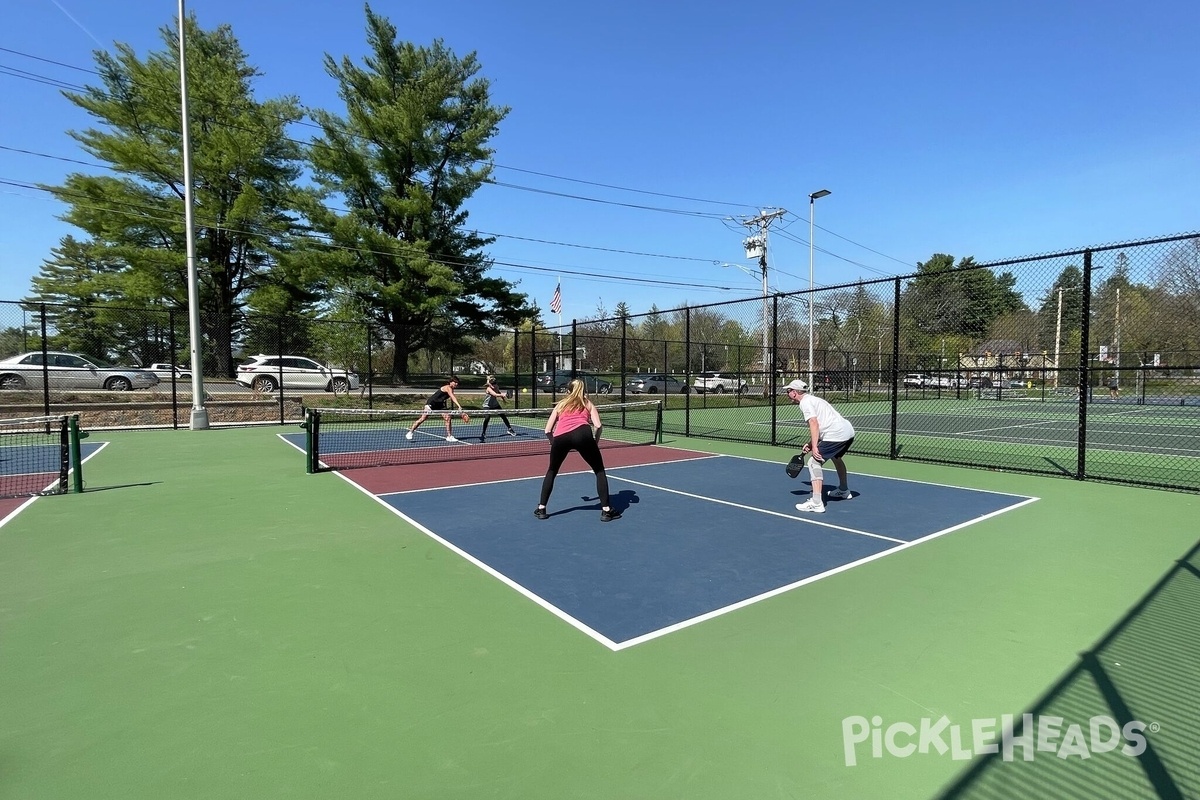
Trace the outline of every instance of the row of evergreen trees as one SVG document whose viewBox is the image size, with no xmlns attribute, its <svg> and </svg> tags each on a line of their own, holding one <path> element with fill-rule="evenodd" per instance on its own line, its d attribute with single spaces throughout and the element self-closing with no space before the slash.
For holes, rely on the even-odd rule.
<svg viewBox="0 0 1200 800">
<path fill-rule="evenodd" d="M 404 377 L 411 352 L 491 335 L 534 318 L 536 310 L 509 282 L 489 276 L 488 239 L 468 229 L 465 203 L 490 176 L 491 141 L 510 109 L 493 104 L 476 54 L 459 57 L 437 40 L 427 48 L 398 40 L 395 26 L 366 7 L 367 56 L 361 64 L 326 54 L 323 64 L 345 105 L 343 112 L 304 108 L 296 97 L 257 98 L 253 82 L 259 75 L 228 25 L 204 31 L 191 16 L 185 22 L 199 304 L 205 321 L 204 335 L 219 374 L 231 374 L 249 311 L 286 316 L 320 314 L 337 319 L 368 320 L 392 341 L 396 377 Z M 188 307 L 178 33 L 162 28 L 163 49 L 141 59 L 125 44 L 95 55 L 100 84 L 64 95 L 96 119 L 96 126 L 70 134 L 105 169 L 70 174 L 61 186 L 44 186 L 69 208 L 63 218 L 82 233 L 63 238 L 34 280 L 31 299 L 79 306 L 108 302 L 148 309 Z"/>
</svg>

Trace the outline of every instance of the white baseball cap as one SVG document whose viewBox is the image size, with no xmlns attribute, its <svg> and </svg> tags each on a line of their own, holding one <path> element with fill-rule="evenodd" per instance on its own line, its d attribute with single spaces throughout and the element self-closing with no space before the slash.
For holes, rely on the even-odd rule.
<svg viewBox="0 0 1200 800">
<path fill-rule="evenodd" d="M 807 392 L 808 386 L 806 382 L 799 379 L 792 380 L 786 387 L 786 391 Z"/>
</svg>

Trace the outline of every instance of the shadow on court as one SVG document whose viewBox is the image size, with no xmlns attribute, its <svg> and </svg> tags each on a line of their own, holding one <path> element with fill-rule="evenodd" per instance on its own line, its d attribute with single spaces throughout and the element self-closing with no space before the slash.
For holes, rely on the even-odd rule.
<svg viewBox="0 0 1200 800">
<path fill-rule="evenodd" d="M 152 486 L 161 484 L 161 481 L 149 481 L 136 483 L 105 486 L 85 486 L 84 492 L 91 493 L 120 489 L 134 488 Z"/>
<path fill-rule="evenodd" d="M 1013 743 L 1028 735 L 1033 747 L 1016 744 L 979 758 L 939 796 L 940 800 L 989 800 L 1003 797 L 1108 798 L 1200 798 L 1200 761 L 1195 744 L 1200 741 L 1200 541 L 1090 650 L 1082 654 L 1078 664 L 1029 711 L 1014 721 Z M 1059 729 L 1054 742 L 1043 742 L 1041 726 L 1049 722 Z M 1092 727 L 1096 718 L 1110 718 L 1116 725 Z M 1073 737 L 1071 725 L 1077 725 L 1078 738 Z"/>
<path fill-rule="evenodd" d="M 616 492 L 610 492 L 610 507 L 615 511 L 623 513 L 629 509 L 631 505 L 637 504 L 640 499 L 635 490 L 623 490 Z M 580 498 L 586 502 L 592 502 L 595 504 L 585 507 L 589 510 L 600 510 L 599 497 L 592 497 L 584 495 Z"/>
</svg>

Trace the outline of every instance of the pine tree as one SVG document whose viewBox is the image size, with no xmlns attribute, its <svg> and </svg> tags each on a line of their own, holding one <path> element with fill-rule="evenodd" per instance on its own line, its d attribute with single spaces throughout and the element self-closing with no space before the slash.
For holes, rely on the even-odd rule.
<svg viewBox="0 0 1200 800">
<path fill-rule="evenodd" d="M 63 94 L 98 120 L 99 127 L 69 132 L 89 155 L 107 165 L 109 174 L 70 174 L 62 186 L 46 187 L 69 207 L 63 219 L 87 234 L 88 239 L 67 239 L 33 282 L 37 298 L 83 300 L 119 297 L 124 306 L 186 309 L 187 289 L 181 111 L 177 32 L 170 27 L 160 29 L 165 48 L 140 60 L 129 46 L 117 44 L 114 56 L 102 51 L 95 55 L 102 85 Z M 290 282 L 278 261 L 294 228 L 294 182 L 301 172 L 300 147 L 285 136 L 285 127 L 302 116 L 294 97 L 258 102 L 253 95 L 254 70 L 228 25 L 206 32 L 190 16 L 186 21 L 199 304 L 215 372 L 232 375 L 232 349 L 247 302 L 258 288 Z"/>
<path fill-rule="evenodd" d="M 367 37 L 370 53 L 362 66 L 326 55 L 325 65 L 347 107 L 345 117 L 322 111 L 313 113 L 324 133 L 310 150 L 318 189 L 306 207 L 315 230 L 329 236 L 330 246 L 305 252 L 306 264 L 326 277 L 329 285 L 353 293 L 377 325 L 392 336 L 395 348 L 394 377 L 406 380 L 409 356 L 424 347 L 463 352 L 466 337 L 488 338 L 533 316 L 534 311 L 508 281 L 486 276 L 491 263 L 482 249 L 493 241 L 466 228 L 465 203 L 490 176 L 490 142 L 509 109 L 491 105 L 488 81 L 476 76 L 481 67 L 474 53 L 459 58 L 439 40 L 427 48 L 397 41 L 396 27 L 366 7 Z M 342 214 L 324 203 L 335 196 L 347 210 Z"/>
</svg>

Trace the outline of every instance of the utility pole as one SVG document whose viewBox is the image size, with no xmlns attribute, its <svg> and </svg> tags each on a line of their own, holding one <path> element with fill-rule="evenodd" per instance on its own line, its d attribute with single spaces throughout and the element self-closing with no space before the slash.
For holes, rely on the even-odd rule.
<svg viewBox="0 0 1200 800">
<path fill-rule="evenodd" d="M 768 333 L 770 325 L 767 241 L 768 229 L 773 222 L 787 213 L 785 209 L 778 209 L 769 212 L 764 210 L 756 217 L 746 220 L 742 224 L 753 231 L 758 231 L 743 240 L 747 259 L 758 255 L 762 281 L 762 345 L 763 391 L 764 397 L 770 397 L 770 389 L 773 382 Z"/>
</svg>

